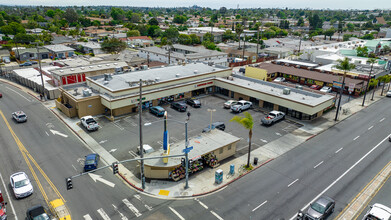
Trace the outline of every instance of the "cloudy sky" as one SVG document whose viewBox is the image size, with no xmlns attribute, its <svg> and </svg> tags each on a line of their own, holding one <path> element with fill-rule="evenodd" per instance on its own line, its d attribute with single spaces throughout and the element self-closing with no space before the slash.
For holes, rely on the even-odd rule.
<svg viewBox="0 0 391 220">
<path fill-rule="evenodd" d="M 390 9 L 391 5 L 390 0 L 377 0 L 373 2 L 372 1 L 356 0 L 269 0 L 265 1 L 257 0 L 224 0 L 226 1 L 218 0 L 92 0 L 88 1 L 84 0 L 66 0 L 62 1 L 54 0 L 0 0 L 0 5 L 34 5 L 57 6 L 71 6 L 78 5 L 76 6 L 101 5 L 126 6 L 133 6 L 140 7 L 138 6 L 159 7 L 186 7 L 196 5 L 203 7 L 218 8 L 222 7 L 231 8 L 256 8 L 295 8 L 332 9 Z"/>
</svg>

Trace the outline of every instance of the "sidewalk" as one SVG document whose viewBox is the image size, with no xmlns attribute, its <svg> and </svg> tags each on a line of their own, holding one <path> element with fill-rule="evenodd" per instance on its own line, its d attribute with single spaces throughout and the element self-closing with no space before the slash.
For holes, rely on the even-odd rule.
<svg viewBox="0 0 391 220">
<path fill-rule="evenodd" d="M 145 185 L 145 189 L 141 190 L 141 180 L 138 178 L 123 165 L 119 165 L 120 176 L 128 183 L 136 189 L 145 193 L 164 198 L 189 197 L 202 195 L 214 192 L 222 188 L 249 173 L 240 176 L 238 172 L 238 167 L 247 163 L 247 154 L 238 157 L 229 158 L 222 162 L 220 166 L 214 169 L 207 168 L 201 172 L 189 176 L 189 188 L 184 190 L 185 178 L 177 182 L 166 180 L 153 180 Z M 251 164 L 256 156 L 258 159 L 258 163 L 253 170 L 257 169 L 290 150 L 311 138 L 317 135 L 366 107 L 386 96 L 380 96 L 381 88 L 378 88 L 373 101 L 371 99 L 372 93 L 367 94 L 365 107 L 361 106 L 363 98 L 354 99 L 342 106 L 342 109 L 348 109 L 348 112 L 341 110 L 338 121 L 334 121 L 336 109 L 329 111 L 321 117 L 312 121 L 299 121 L 303 126 L 284 136 L 263 146 L 256 149 L 251 152 Z M 55 108 L 55 104 L 54 100 L 44 101 L 44 105 L 56 115 L 93 151 L 99 154 L 107 164 L 111 164 L 117 160 L 97 142 L 92 138 L 78 126 L 79 119 L 75 118 L 71 119 Z M 27 92 L 39 100 L 39 94 L 12 82 L 0 79 L 3 82 L 14 85 L 19 88 Z M 215 184 L 215 170 L 222 169 L 224 174 L 223 182 L 220 184 Z M 229 172 L 231 163 L 235 166 L 235 173 L 231 176 L 226 176 Z"/>
</svg>

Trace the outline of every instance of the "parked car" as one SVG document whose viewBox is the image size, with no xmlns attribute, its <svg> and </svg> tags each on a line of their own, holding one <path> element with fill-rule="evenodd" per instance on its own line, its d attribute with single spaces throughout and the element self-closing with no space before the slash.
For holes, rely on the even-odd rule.
<svg viewBox="0 0 391 220">
<path fill-rule="evenodd" d="M 195 99 L 193 98 L 191 99 L 186 99 L 186 103 L 195 108 L 200 107 L 201 107 L 201 101 L 199 99 Z"/>
<path fill-rule="evenodd" d="M 282 82 L 286 81 L 284 77 L 278 77 L 273 80 L 275 82 Z"/>
<path fill-rule="evenodd" d="M 322 88 L 320 85 L 314 85 L 310 86 L 310 89 L 319 90 Z"/>
<path fill-rule="evenodd" d="M 391 97 L 391 90 L 389 90 L 386 94 L 387 97 Z"/>
<path fill-rule="evenodd" d="M 332 92 L 332 88 L 327 86 L 325 86 L 321 88 L 320 91 L 323 92 L 328 93 Z"/>
<path fill-rule="evenodd" d="M 274 124 L 274 123 L 284 119 L 286 114 L 280 111 L 271 111 L 270 113 L 263 118 L 261 119 L 261 123 L 265 125 L 270 125 Z"/>
<path fill-rule="evenodd" d="M 25 61 L 28 62 L 32 64 L 38 64 L 38 61 L 30 60 Z"/>
<path fill-rule="evenodd" d="M 245 71 L 245 68 L 241 67 L 240 69 L 239 67 L 239 72 L 243 73 L 244 75 Z"/>
<path fill-rule="evenodd" d="M 305 219 L 324 219 L 330 215 L 334 212 L 335 202 L 334 200 L 326 196 L 322 196 L 318 198 L 314 203 L 310 204 L 310 206 L 305 214 Z"/>
<path fill-rule="evenodd" d="M 213 129 L 218 129 L 222 131 L 226 130 L 225 129 L 225 125 L 224 122 L 214 122 L 214 124 L 213 122 L 211 126 L 213 131 Z M 210 125 L 209 125 L 201 131 L 203 132 L 202 133 L 208 132 L 212 129 L 210 129 Z"/>
<path fill-rule="evenodd" d="M 252 102 L 243 100 L 238 101 L 235 105 L 231 105 L 231 108 L 232 112 L 240 113 L 241 112 L 251 108 L 252 106 Z"/>
<path fill-rule="evenodd" d="M 181 102 L 175 102 L 171 103 L 171 108 L 172 108 L 176 110 L 182 112 L 180 111 L 186 112 L 187 108 L 187 105 L 185 103 Z"/>
<path fill-rule="evenodd" d="M 10 184 L 14 193 L 14 194 L 17 199 L 26 197 L 32 194 L 33 192 L 33 187 L 27 175 L 23 172 L 17 172 L 19 173 L 15 173 L 10 176 Z"/>
<path fill-rule="evenodd" d="M 94 153 L 87 155 L 85 159 L 84 172 L 90 171 L 96 169 L 98 166 L 98 164 L 100 157 L 98 154 Z"/>
<path fill-rule="evenodd" d="M 26 213 L 26 216 L 27 220 L 50 220 L 50 216 L 47 211 L 43 206 L 39 205 L 33 207 L 28 209 Z"/>
<path fill-rule="evenodd" d="M 391 219 L 391 208 L 388 207 L 384 205 L 377 203 L 371 205 L 370 208 L 364 216 L 363 220 L 370 220 L 387 219 Z"/>
<path fill-rule="evenodd" d="M 149 112 L 157 116 L 163 116 L 166 110 L 162 107 L 160 106 L 154 106 L 149 108 Z"/>
<path fill-rule="evenodd" d="M 30 62 L 25 62 L 18 65 L 21 67 L 27 66 L 31 66 L 34 65 Z"/>
<path fill-rule="evenodd" d="M 82 125 L 89 131 L 93 131 L 98 130 L 99 126 L 98 122 L 91 116 L 85 116 L 80 119 Z"/>
<path fill-rule="evenodd" d="M 150 145 L 144 144 L 143 145 L 143 153 L 146 154 L 153 152 L 154 150 Z M 140 146 L 138 146 L 137 149 L 137 154 L 141 155 L 140 154 L 141 150 L 140 151 Z"/>
<path fill-rule="evenodd" d="M 24 122 L 28 121 L 27 120 L 27 115 L 22 111 L 16 111 L 18 112 L 13 112 L 12 115 L 13 119 L 19 123 Z"/>
<path fill-rule="evenodd" d="M 235 100 L 228 100 L 228 101 L 224 103 L 224 108 L 230 109 L 232 105 L 233 105 L 237 104 L 237 101 Z"/>
</svg>

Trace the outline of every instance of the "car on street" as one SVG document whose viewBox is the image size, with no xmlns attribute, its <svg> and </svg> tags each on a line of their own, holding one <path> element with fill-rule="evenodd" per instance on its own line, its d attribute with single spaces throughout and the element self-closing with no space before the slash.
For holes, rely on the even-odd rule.
<svg viewBox="0 0 391 220">
<path fill-rule="evenodd" d="M 13 119 L 19 123 L 24 122 L 28 121 L 27 120 L 27 115 L 22 111 L 15 111 L 17 112 L 13 112 L 12 115 Z"/>
<path fill-rule="evenodd" d="M 391 90 L 387 91 L 386 95 L 387 97 L 391 97 Z"/>
<path fill-rule="evenodd" d="M 280 111 L 271 111 L 270 113 L 263 118 L 261 119 L 261 123 L 265 125 L 271 125 L 279 121 L 284 119 L 286 114 Z"/>
<path fill-rule="evenodd" d="M 96 169 L 98 166 L 98 164 L 100 157 L 98 154 L 94 153 L 87 155 L 85 158 L 84 172 L 90 171 Z"/>
<path fill-rule="evenodd" d="M 371 205 L 370 208 L 364 216 L 363 220 L 374 220 L 387 219 L 391 219 L 391 208 L 388 207 L 384 205 L 377 203 Z"/>
<path fill-rule="evenodd" d="M 34 65 L 30 62 L 25 62 L 18 65 L 21 67 L 27 66 L 31 66 Z"/>
<path fill-rule="evenodd" d="M 198 99 L 192 98 L 190 99 L 186 99 L 186 103 L 191 106 L 195 108 L 200 107 L 201 107 L 201 101 Z"/>
<path fill-rule="evenodd" d="M 224 122 L 215 122 L 210 126 L 209 124 L 207 127 L 202 130 L 202 133 L 209 132 L 211 130 L 210 127 L 212 127 L 212 130 L 214 129 L 218 129 L 222 131 L 226 130 L 225 129 L 225 125 Z"/>
<path fill-rule="evenodd" d="M 90 115 L 89 116 L 85 116 L 80 119 L 82 126 L 86 128 L 89 131 L 94 131 L 98 130 L 99 126 L 98 122 Z"/>
<path fill-rule="evenodd" d="M 26 219 L 29 220 L 50 220 L 50 219 L 49 215 L 47 211 L 43 206 L 39 205 L 32 207 L 27 210 L 26 215 Z"/>
<path fill-rule="evenodd" d="M 33 192 L 33 187 L 26 173 L 22 172 L 17 172 L 19 173 L 15 173 L 10 176 L 10 184 L 15 196 L 17 199 L 26 197 L 32 194 Z"/>
<path fill-rule="evenodd" d="M 321 92 L 330 93 L 332 92 L 332 88 L 327 86 L 325 86 L 320 89 Z"/>
<path fill-rule="evenodd" d="M 282 82 L 286 81 L 284 77 L 278 77 L 273 80 L 275 82 Z"/>
<path fill-rule="evenodd" d="M 229 100 L 224 103 L 224 108 L 230 109 L 232 105 L 234 105 L 238 102 L 235 100 Z"/>
<path fill-rule="evenodd" d="M 309 89 L 319 90 L 323 87 L 319 85 L 313 85 L 309 87 L 311 88 Z"/>
<path fill-rule="evenodd" d="M 38 64 L 38 61 L 32 60 L 28 60 L 25 62 L 28 62 L 32 64 Z"/>
<path fill-rule="evenodd" d="M 249 109 L 252 108 L 252 102 L 244 100 L 242 100 L 238 101 L 235 105 L 231 105 L 231 108 L 232 112 L 239 113 L 241 112 Z"/>
<path fill-rule="evenodd" d="M 172 108 L 180 112 L 186 112 L 187 108 L 187 105 L 185 103 L 181 102 L 175 102 L 171 103 L 171 108 Z"/>
<path fill-rule="evenodd" d="M 335 201 L 332 199 L 326 196 L 321 196 L 313 203 L 311 203 L 307 211 L 304 216 L 305 218 L 303 219 L 325 219 L 334 212 L 335 205 Z"/>
<path fill-rule="evenodd" d="M 163 116 L 166 110 L 162 107 L 160 106 L 154 106 L 149 108 L 149 112 L 157 116 Z"/>
</svg>

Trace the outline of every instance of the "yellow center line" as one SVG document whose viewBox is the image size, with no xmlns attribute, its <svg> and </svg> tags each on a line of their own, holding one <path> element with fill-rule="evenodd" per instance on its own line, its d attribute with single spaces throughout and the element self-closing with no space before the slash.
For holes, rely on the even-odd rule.
<svg viewBox="0 0 391 220">
<path fill-rule="evenodd" d="M 49 184 L 51 187 L 56 193 L 63 201 L 65 204 L 65 200 L 55 186 L 50 180 L 43 170 L 41 168 L 34 159 L 22 143 L 14 132 L 7 120 L 2 111 L 0 109 L 0 114 L 5 122 L 13 137 L 20 151 L 33 176 L 48 206 L 50 207 L 49 200 L 45 191 L 44 190 L 42 185 L 31 164 L 30 163 L 29 158 L 35 166 L 40 172 Z"/>
</svg>

